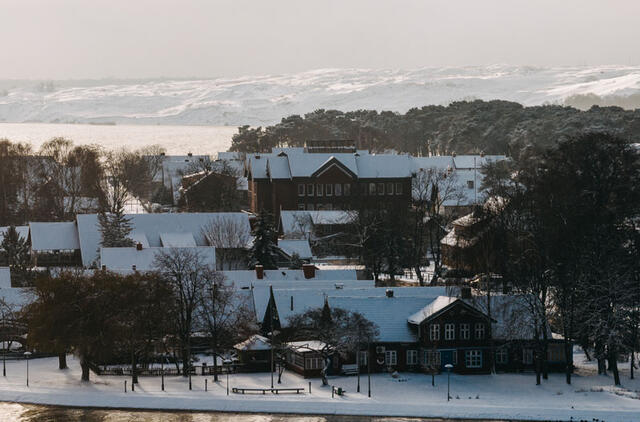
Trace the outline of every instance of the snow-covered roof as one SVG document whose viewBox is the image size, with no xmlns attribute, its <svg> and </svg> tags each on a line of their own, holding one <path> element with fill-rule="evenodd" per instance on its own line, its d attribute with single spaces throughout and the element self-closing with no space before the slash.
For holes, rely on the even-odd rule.
<svg viewBox="0 0 640 422">
<path fill-rule="evenodd" d="M 289 348 L 296 351 L 301 353 L 310 352 L 320 352 L 326 348 L 327 348 L 327 344 L 323 342 L 314 340 L 310 340 L 306 341 L 300 341 L 290 342 L 286 344 Z"/>
<path fill-rule="evenodd" d="M 175 248 L 178 247 L 195 247 L 196 243 L 193 234 L 189 232 L 172 232 L 168 233 L 167 232 L 163 233 L 160 233 L 160 239 L 163 247 Z"/>
<path fill-rule="evenodd" d="M 480 169 L 491 162 L 501 161 L 506 159 L 506 156 L 502 155 L 486 155 L 482 156 L 478 155 L 456 155 L 453 159 L 454 165 L 456 169 L 473 169 L 475 168 Z"/>
<path fill-rule="evenodd" d="M 157 247 L 143 248 L 141 251 L 134 247 L 116 247 L 112 248 L 100 248 L 100 265 L 105 266 L 108 270 L 120 272 L 132 272 L 134 264 L 137 270 L 142 272 L 154 270 L 154 262 L 157 254 L 170 252 L 168 248 Z M 200 257 L 203 263 L 215 268 L 215 247 L 193 247 L 191 248 L 174 248 L 177 249 L 187 249 L 195 251 Z"/>
<path fill-rule="evenodd" d="M 247 286 L 251 284 L 256 285 L 268 285 L 278 281 L 297 282 L 301 282 L 308 283 L 312 281 L 329 281 L 331 282 L 357 280 L 357 272 L 353 269 L 315 269 L 315 277 L 310 279 L 306 279 L 302 270 L 286 269 L 279 269 L 277 270 L 264 270 L 264 274 L 262 279 L 257 278 L 255 270 L 235 270 L 223 271 L 223 273 L 229 281 L 235 284 Z"/>
<path fill-rule="evenodd" d="M 407 178 L 411 176 L 412 170 L 412 164 L 411 157 L 407 155 L 400 155 L 382 154 L 380 155 L 366 155 L 357 157 L 358 172 L 357 174 L 359 178 Z"/>
<path fill-rule="evenodd" d="M 248 338 L 248 339 L 233 346 L 235 350 L 244 351 L 260 351 L 271 350 L 270 340 L 263 336 L 256 334 Z"/>
<path fill-rule="evenodd" d="M 33 299 L 33 295 L 29 289 L 21 288 L 15 288 L 11 287 L 10 267 L 0 267 L 0 300 L 7 304 L 9 307 L 17 309 L 29 303 Z"/>
<path fill-rule="evenodd" d="M 439 296 L 421 309 L 412 314 L 408 318 L 408 322 L 412 324 L 420 324 L 426 319 L 436 314 L 455 302 L 460 299 L 456 297 L 444 296 Z"/>
<path fill-rule="evenodd" d="M 422 297 L 395 297 L 329 297 L 329 305 L 333 308 L 340 308 L 359 313 L 363 315 L 366 319 L 376 324 L 379 330 L 377 341 L 384 342 L 411 342 L 416 341 L 416 336 L 415 332 L 407 321 L 407 315 L 415 312 L 423 307 L 431 299 Z"/>
<path fill-rule="evenodd" d="M 15 226 L 15 228 L 19 238 L 23 240 L 27 240 L 28 239 L 29 231 L 29 226 Z M 0 227 L 0 244 L 2 243 L 6 232 L 8 231 L 9 227 L 10 226 L 3 226 L 5 227 Z"/>
<path fill-rule="evenodd" d="M 333 225 L 348 224 L 354 220 L 357 216 L 356 212 L 352 211 L 330 210 L 307 211 L 297 210 L 282 210 L 280 213 L 280 219 L 282 231 L 285 237 L 290 238 L 297 238 L 306 237 L 311 231 L 314 225 Z"/>
<path fill-rule="evenodd" d="M 249 219 L 247 214 L 238 212 L 239 213 L 164 213 L 142 214 L 128 214 L 133 231 L 138 236 L 143 234 L 147 239 L 148 247 L 163 247 L 160 234 L 165 233 L 188 233 L 193 237 L 196 246 L 210 246 L 202 232 L 203 228 L 211 222 L 215 224 L 223 224 L 227 221 L 234 221 L 245 233 L 250 233 Z M 77 216 L 78 233 L 83 265 L 88 267 L 99 260 L 98 251 L 100 246 L 101 238 L 98 221 L 97 214 L 82 214 Z"/>
<path fill-rule="evenodd" d="M 425 170 L 429 169 L 446 170 L 454 167 L 453 156 L 430 156 L 428 157 L 412 157 L 412 170 L 416 172 L 422 169 Z"/>
<path fill-rule="evenodd" d="M 313 256 L 308 240 L 286 239 L 278 239 L 278 247 L 286 254 L 291 258 L 295 253 L 299 257 L 303 259 L 308 259 Z"/>
<path fill-rule="evenodd" d="M 301 283 L 300 287 L 293 286 L 280 288 L 273 286 L 273 293 L 276 303 L 281 323 L 286 326 L 290 317 L 323 306 L 325 297 L 329 297 L 329 303 L 333 307 L 333 298 L 350 298 L 367 300 L 372 299 L 394 299 L 385 297 L 388 289 L 383 287 L 361 286 L 352 282 L 341 283 L 337 289 L 335 285 L 329 285 L 313 287 L 305 287 L 305 283 Z M 438 296 L 446 293 L 446 287 L 405 287 L 393 289 L 395 298 L 407 298 L 420 299 L 421 307 Z M 253 293 L 257 316 L 260 321 L 264 315 L 268 306 L 270 294 L 269 286 L 258 286 L 253 289 Z M 355 301 L 353 305 L 339 306 L 348 310 L 358 310 L 352 308 L 358 305 Z M 400 314 L 406 323 L 407 312 Z M 380 305 L 385 305 L 389 302 L 380 302 Z M 381 308 L 380 312 L 385 312 Z"/>
<path fill-rule="evenodd" d="M 31 239 L 31 247 L 33 251 L 69 250 L 75 250 L 80 249 L 79 237 L 77 227 L 74 222 L 31 222 L 29 224 Z"/>
</svg>

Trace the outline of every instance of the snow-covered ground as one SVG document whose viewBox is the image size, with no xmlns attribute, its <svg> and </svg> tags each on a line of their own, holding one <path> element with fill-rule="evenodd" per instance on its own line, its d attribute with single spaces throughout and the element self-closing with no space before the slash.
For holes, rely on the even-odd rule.
<svg viewBox="0 0 640 422">
<path fill-rule="evenodd" d="M 155 80 L 129 81 L 115 80 L 38 82 L 34 81 L 0 81 L 0 122 L 34 122 L 67 123 L 110 122 L 120 124 L 212 125 L 260 125 L 277 123 L 283 116 L 306 113 L 322 107 L 345 110 L 370 109 L 404 112 L 410 108 L 433 104 L 446 104 L 458 100 L 481 99 L 485 100 L 500 99 L 514 101 L 527 105 L 538 105 L 548 103 L 562 104 L 572 96 L 598 96 L 586 101 L 620 98 L 623 102 L 631 96 L 640 94 L 640 66 L 614 66 L 544 67 L 498 65 L 469 67 L 441 67 L 406 70 L 324 69 L 290 74 L 192 80 Z"/>
<path fill-rule="evenodd" d="M 436 387 L 431 387 L 431 377 L 423 374 L 404 373 L 395 379 L 387 374 L 375 374 L 371 376 L 372 398 L 367 397 L 367 375 L 361 377 L 361 393 L 356 392 L 356 376 L 330 378 L 332 384 L 346 389 L 346 396 L 331 399 L 331 388 L 321 387 L 319 379 L 306 380 L 290 372 L 284 372 L 282 387 L 308 387 L 308 381 L 312 382 L 312 392 L 299 395 L 226 395 L 226 377 L 221 375 L 219 383 L 214 383 L 211 376 L 207 377 L 208 391 L 204 391 L 205 376 L 193 376 L 193 391 L 188 391 L 188 381 L 180 377 L 166 377 L 166 392 L 160 391 L 160 377 L 141 377 L 135 392 L 124 392 L 125 377 L 98 377 L 93 374 L 91 383 L 81 383 L 78 362 L 70 358 L 70 370 L 58 371 L 56 358 L 30 360 L 30 387 L 25 386 L 26 365 L 24 361 L 7 362 L 7 378 L 0 378 L 0 401 L 9 401 L 60 405 L 152 409 L 177 409 L 280 413 L 323 414 L 342 414 L 474 418 L 481 419 L 592 420 L 629 422 L 640 420 L 640 380 L 629 380 L 627 371 L 623 371 L 623 387 L 613 388 L 611 377 L 593 375 L 588 364 L 578 371 L 571 386 L 565 384 L 563 374 L 554 374 L 540 386 L 535 386 L 534 374 L 509 374 L 473 376 L 451 375 L 451 402 L 446 402 L 447 386 L 447 374 L 436 376 Z M 230 387 L 269 387 L 271 374 L 231 374 Z"/>
</svg>

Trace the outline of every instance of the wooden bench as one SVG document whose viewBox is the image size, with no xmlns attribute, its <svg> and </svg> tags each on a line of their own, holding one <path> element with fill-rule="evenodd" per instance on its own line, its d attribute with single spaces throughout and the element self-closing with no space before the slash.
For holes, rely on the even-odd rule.
<svg viewBox="0 0 640 422">
<path fill-rule="evenodd" d="M 232 392 L 238 394 L 255 393 L 259 393 L 266 394 L 266 392 L 270 392 L 274 394 L 285 393 L 293 393 L 300 394 L 304 392 L 305 388 L 252 388 L 232 387 Z"/>
<path fill-rule="evenodd" d="M 357 375 L 358 373 L 358 365 L 356 364 L 343 364 L 341 367 L 341 371 L 343 375 Z"/>
</svg>

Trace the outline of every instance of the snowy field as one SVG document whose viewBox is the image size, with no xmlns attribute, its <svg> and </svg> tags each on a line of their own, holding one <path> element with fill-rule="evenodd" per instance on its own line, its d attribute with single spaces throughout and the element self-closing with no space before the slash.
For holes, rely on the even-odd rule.
<svg viewBox="0 0 640 422">
<path fill-rule="evenodd" d="M 346 110 L 371 109 L 404 112 L 411 108 L 430 104 L 445 105 L 453 101 L 479 99 L 487 100 L 500 99 L 518 102 L 525 105 L 562 104 L 571 97 L 589 95 L 601 100 L 624 99 L 640 94 L 640 66 L 615 66 L 540 67 L 500 65 L 461 67 L 437 67 L 406 70 L 322 69 L 298 73 L 192 80 L 134 80 L 57 81 L 49 82 L 0 80 L 0 122 L 88 123 L 93 122 L 111 122 L 121 124 L 205 125 L 224 126 L 273 124 L 289 114 L 302 114 L 321 108 Z"/>
<path fill-rule="evenodd" d="M 534 374 L 509 374 L 474 376 L 451 375 L 451 401 L 447 403 L 447 374 L 436 376 L 436 387 L 431 387 L 431 376 L 409 373 L 401 374 L 396 380 L 387 374 L 376 374 L 371 376 L 372 398 L 367 397 L 367 375 L 361 377 L 361 393 L 356 392 L 356 377 L 332 377 L 330 383 L 347 390 L 346 396 L 331 399 L 331 388 L 322 387 L 317 379 L 312 380 L 312 392 L 301 395 L 226 395 L 226 377 L 222 376 L 217 384 L 208 376 L 208 391 L 204 391 L 205 376 L 193 376 L 193 391 L 188 391 L 188 381 L 180 377 L 166 377 L 166 392 L 160 391 L 160 377 L 141 377 L 135 392 L 124 393 L 125 377 L 98 377 L 92 374 L 92 381 L 86 384 L 80 383 L 80 369 L 76 359 L 69 359 L 70 370 L 57 371 L 57 358 L 45 358 L 30 361 L 29 388 L 25 384 L 26 366 L 24 361 L 11 361 L 7 363 L 7 379 L 0 378 L 0 401 L 9 401 L 30 403 L 123 408 L 208 410 L 238 412 L 409 416 L 491 419 L 574 420 L 591 420 L 628 422 L 640 420 L 640 380 L 629 380 L 627 369 L 623 370 L 623 387 L 613 388 L 611 377 L 593 375 L 593 365 L 582 365 L 571 386 L 566 385 L 562 374 L 554 374 L 540 386 L 535 386 Z M 269 387 L 270 374 L 231 374 L 230 387 Z M 284 372 L 282 387 L 308 387 L 308 381 L 290 372 Z"/>
</svg>

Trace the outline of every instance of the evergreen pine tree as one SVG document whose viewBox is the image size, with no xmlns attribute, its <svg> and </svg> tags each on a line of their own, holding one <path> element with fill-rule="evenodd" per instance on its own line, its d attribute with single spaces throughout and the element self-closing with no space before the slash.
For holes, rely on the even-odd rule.
<svg viewBox="0 0 640 422">
<path fill-rule="evenodd" d="M 6 257 L 7 265 L 11 268 L 12 274 L 18 277 L 22 277 L 26 275 L 26 272 L 30 262 L 30 256 L 29 247 L 26 239 L 21 238 L 16 230 L 15 226 L 10 226 L 5 233 L 2 241 L 0 244 L 0 249 L 5 256 Z"/>
<path fill-rule="evenodd" d="M 276 240 L 276 234 L 273 221 L 273 216 L 267 212 L 263 212 L 258 215 L 255 224 L 254 229 L 252 233 L 255 239 L 250 251 L 250 266 L 261 265 L 266 269 L 277 269 L 277 263 L 279 255 Z"/>
<path fill-rule="evenodd" d="M 129 247 L 134 246 L 134 241 L 129 236 L 132 230 L 130 219 L 125 215 L 122 207 L 117 207 L 112 213 L 102 212 L 98 214 L 99 229 L 102 235 L 102 239 L 101 246 L 106 247 Z"/>
</svg>

